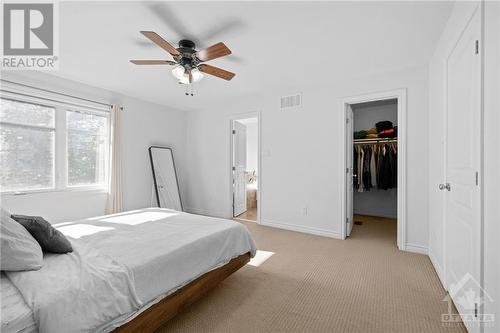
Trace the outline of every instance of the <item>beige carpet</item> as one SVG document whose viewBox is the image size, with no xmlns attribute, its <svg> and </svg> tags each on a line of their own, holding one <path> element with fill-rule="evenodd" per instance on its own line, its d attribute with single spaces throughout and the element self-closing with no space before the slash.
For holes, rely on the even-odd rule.
<svg viewBox="0 0 500 333">
<path fill-rule="evenodd" d="M 245 212 L 241 214 L 234 218 L 236 220 L 241 221 L 239 220 L 248 221 L 257 221 L 257 209 L 255 206 L 254 208 L 250 208 Z"/>
<path fill-rule="evenodd" d="M 395 243 L 396 224 L 392 221 L 377 221 L 365 219 L 362 225 L 356 225 L 350 238 L 344 241 L 265 227 L 249 222 L 245 223 L 254 237 L 260 250 L 276 253 L 259 267 L 246 266 L 223 282 L 206 297 L 169 322 L 158 332 L 242 332 L 455 332 L 466 332 L 462 327 L 442 327 L 441 314 L 447 312 L 447 305 L 442 300 L 445 294 L 427 256 L 397 251 Z"/>
</svg>

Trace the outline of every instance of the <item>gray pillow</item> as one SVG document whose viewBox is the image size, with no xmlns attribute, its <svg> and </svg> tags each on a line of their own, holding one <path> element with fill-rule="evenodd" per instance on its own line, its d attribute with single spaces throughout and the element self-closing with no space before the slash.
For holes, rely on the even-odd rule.
<svg viewBox="0 0 500 333">
<path fill-rule="evenodd" d="M 71 244 L 67 238 L 59 231 L 54 228 L 51 224 L 41 217 L 36 216 L 12 215 L 12 218 L 18 222 L 27 229 L 32 236 L 38 241 L 43 251 L 61 254 L 67 253 L 73 251 Z"/>
<path fill-rule="evenodd" d="M 11 218 L 9 213 L 3 209 L 1 209 L 0 238 L 0 248 L 1 254 L 0 267 L 2 271 L 20 271 L 37 270 L 41 268 L 43 263 L 43 256 L 41 247 L 25 228 Z"/>
</svg>

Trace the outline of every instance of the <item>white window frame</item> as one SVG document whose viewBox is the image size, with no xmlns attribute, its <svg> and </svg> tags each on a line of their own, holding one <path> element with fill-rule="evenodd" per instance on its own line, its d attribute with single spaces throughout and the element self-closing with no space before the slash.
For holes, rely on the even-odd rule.
<svg viewBox="0 0 500 333">
<path fill-rule="evenodd" d="M 55 108 L 55 119 L 54 124 L 55 128 L 54 149 L 54 187 L 42 189 L 26 189 L 11 191 L 2 191 L 0 195 L 15 195 L 35 193 L 56 192 L 81 192 L 86 191 L 109 192 L 109 186 L 110 161 L 111 143 L 111 124 L 110 109 L 96 103 L 83 103 L 79 100 L 75 101 L 69 97 L 63 99 L 59 96 L 48 93 L 42 93 L 34 89 L 25 88 L 23 89 L 2 83 L 0 94 L 0 98 L 3 98 L 20 102 L 35 104 Z M 80 185 L 68 185 L 68 163 L 66 115 L 66 111 L 80 111 L 106 117 L 107 121 L 107 135 L 104 183 L 100 184 Z"/>
</svg>

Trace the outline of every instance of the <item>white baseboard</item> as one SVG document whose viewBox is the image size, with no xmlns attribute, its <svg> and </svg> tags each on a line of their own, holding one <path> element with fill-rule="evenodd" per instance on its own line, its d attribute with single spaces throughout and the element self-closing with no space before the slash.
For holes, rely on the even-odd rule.
<svg viewBox="0 0 500 333">
<path fill-rule="evenodd" d="M 270 227 L 294 231 L 310 234 L 338 239 L 341 238 L 339 233 L 332 231 L 324 229 L 305 226 L 294 225 L 277 221 L 266 219 L 261 219 L 259 224 Z"/>
<path fill-rule="evenodd" d="M 431 262 L 434 268 L 444 289 L 447 290 L 444 277 L 444 270 L 442 266 L 440 265 L 436 259 L 432 254 L 433 253 L 430 253 L 428 254 Z"/>
<path fill-rule="evenodd" d="M 227 212 L 214 211 L 205 209 L 196 208 L 190 207 L 186 207 L 185 210 L 186 212 L 194 214 L 208 216 L 212 217 L 227 218 L 229 219 L 233 217 L 227 216 Z"/>
<path fill-rule="evenodd" d="M 422 254 L 427 255 L 428 255 L 428 248 L 420 245 L 406 243 L 405 247 L 405 251 Z"/>
</svg>

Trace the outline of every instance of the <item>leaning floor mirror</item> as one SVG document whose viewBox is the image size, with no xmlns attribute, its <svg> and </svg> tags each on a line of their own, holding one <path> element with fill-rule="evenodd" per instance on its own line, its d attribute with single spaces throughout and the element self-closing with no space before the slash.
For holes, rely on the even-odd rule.
<svg viewBox="0 0 500 333">
<path fill-rule="evenodd" d="M 171 148 L 156 146 L 151 146 L 149 149 L 149 153 L 152 170 L 156 200 L 158 207 L 173 209 L 179 211 L 183 211 L 182 203 L 179 189 L 179 185 L 175 165 L 173 152 Z"/>
</svg>

